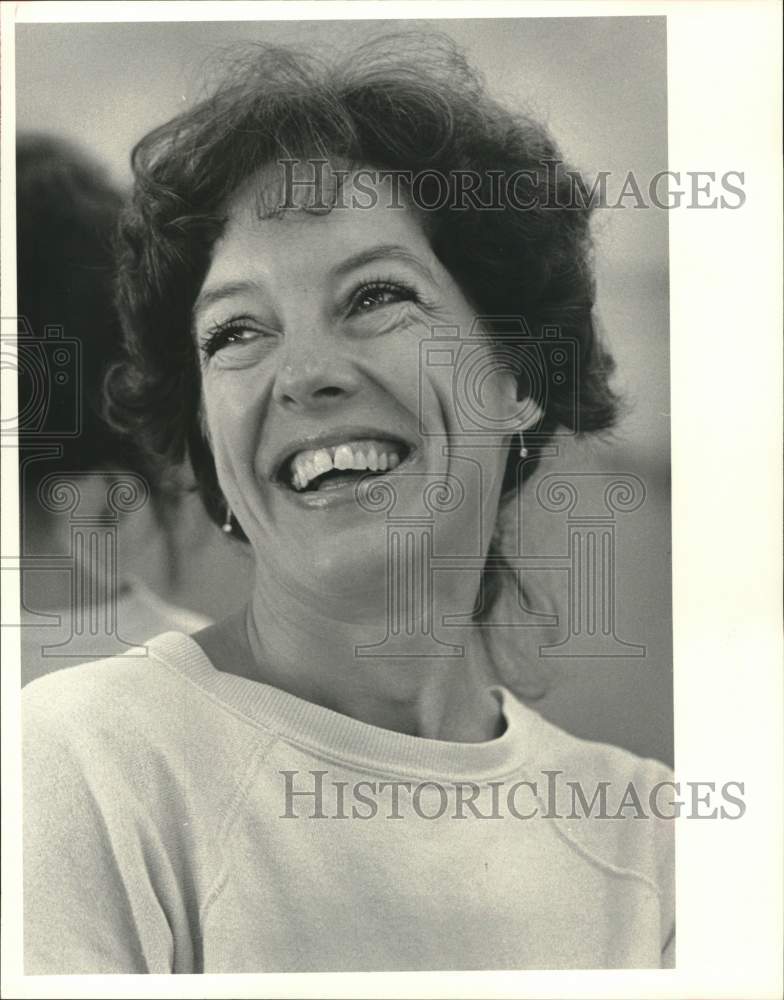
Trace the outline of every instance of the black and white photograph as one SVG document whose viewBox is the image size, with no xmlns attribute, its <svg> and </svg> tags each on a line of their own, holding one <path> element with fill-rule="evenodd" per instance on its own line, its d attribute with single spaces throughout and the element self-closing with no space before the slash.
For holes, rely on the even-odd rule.
<svg viewBox="0 0 784 1000">
<path fill-rule="evenodd" d="M 774 91 L 753 130 L 739 98 L 684 122 L 699 99 L 683 53 L 697 22 L 671 4 L 478 5 L 422 4 L 62 4 L 19 4 L 3 21 L 3 600 L 4 790 L 4 996 L 117 996 L 129 974 L 143 993 L 189 996 L 338 996 L 379 994 L 498 996 L 775 996 L 780 984 L 781 863 L 780 496 L 780 218 Z M 705 4 L 715 36 L 702 81 L 721 76 L 716 54 L 733 33 L 740 61 L 782 11 L 763 2 L 727 15 Z M 780 44 L 759 55 L 758 92 L 780 73 Z M 759 925 L 748 916 L 733 973 L 726 943 L 756 897 Z M 759 284 L 739 288 L 722 239 Z M 754 467 L 773 479 L 752 490 Z"/>
</svg>

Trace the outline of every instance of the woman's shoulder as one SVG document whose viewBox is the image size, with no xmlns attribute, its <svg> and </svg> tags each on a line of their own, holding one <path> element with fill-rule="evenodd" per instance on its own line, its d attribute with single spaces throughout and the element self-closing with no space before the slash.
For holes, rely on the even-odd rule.
<svg viewBox="0 0 784 1000">
<path fill-rule="evenodd" d="M 55 784 L 62 783 L 75 790 L 89 789 L 92 800 L 106 804 L 113 800 L 172 803 L 180 791 L 203 817 L 229 795 L 260 745 L 259 734 L 192 682 L 197 669 L 211 669 L 195 641 L 185 634 L 169 632 L 153 638 L 144 649 L 54 672 L 28 684 L 22 692 L 22 726 L 25 787 L 32 797 L 51 794 Z"/>
<path fill-rule="evenodd" d="M 172 683 L 173 673 L 165 669 L 171 659 L 171 650 L 185 650 L 190 640 L 184 633 L 169 632 L 155 637 L 143 646 L 132 647 L 123 653 L 52 671 L 26 685 L 21 696 L 25 718 L 63 720 L 88 714 L 94 721 L 127 711 L 140 703 L 152 707 L 160 703 L 160 697 Z"/>
<path fill-rule="evenodd" d="M 608 781 L 617 786 L 635 782 L 654 784 L 671 779 L 672 772 L 668 765 L 660 760 L 605 741 L 577 736 L 537 712 L 537 737 L 535 753 L 544 766 L 563 769 L 565 780 Z"/>
<path fill-rule="evenodd" d="M 183 744 L 192 742 L 194 732 L 201 732 L 204 743 L 219 740 L 232 719 L 220 711 L 189 678 L 200 665 L 204 655 L 191 637 L 183 633 L 168 632 L 122 654 L 55 671 L 29 683 L 21 692 L 24 745 L 41 754 L 48 745 L 55 751 L 84 759 L 98 755 L 105 763 L 147 759 L 153 756 L 181 758 Z"/>
</svg>

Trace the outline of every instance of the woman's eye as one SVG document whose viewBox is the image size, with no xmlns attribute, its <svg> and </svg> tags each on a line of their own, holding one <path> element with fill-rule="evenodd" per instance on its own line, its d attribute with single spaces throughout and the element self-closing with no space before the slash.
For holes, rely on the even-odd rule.
<svg viewBox="0 0 784 1000">
<path fill-rule="evenodd" d="M 417 296 L 413 289 L 390 283 L 375 283 L 365 286 L 358 291 L 353 298 L 351 312 L 361 312 L 405 301 L 417 301 Z"/>
<path fill-rule="evenodd" d="M 210 358 L 223 349 L 234 346 L 250 343 L 258 339 L 267 339 L 275 336 L 269 332 L 257 328 L 246 321 L 232 321 L 215 327 L 208 332 L 201 345 L 201 349 L 206 358 Z"/>
</svg>

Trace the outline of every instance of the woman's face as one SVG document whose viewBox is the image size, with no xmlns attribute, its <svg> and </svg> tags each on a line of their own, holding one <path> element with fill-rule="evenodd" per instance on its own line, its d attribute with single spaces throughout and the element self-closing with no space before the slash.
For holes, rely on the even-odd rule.
<svg viewBox="0 0 784 1000">
<path fill-rule="evenodd" d="M 383 187 L 373 208 L 338 207 L 322 215 L 295 210 L 260 219 L 255 184 L 235 194 L 194 310 L 194 331 L 201 358 L 204 415 L 221 488 L 256 553 L 259 574 L 275 584 L 326 602 L 345 602 L 359 621 L 383 600 L 386 588 L 387 522 L 412 520 L 433 525 L 435 554 L 476 556 L 485 554 L 494 525 L 510 435 L 521 409 L 513 376 L 494 362 L 490 344 L 471 332 L 475 313 L 432 251 L 416 212 L 385 204 Z M 471 369 L 479 373 L 483 417 L 479 424 L 459 412 L 454 383 L 459 359 L 471 351 Z M 434 513 L 432 485 L 446 482 L 456 491 L 451 511 Z M 456 601 L 470 607 L 479 577 L 471 571 L 469 593 L 461 594 L 460 574 L 444 573 Z M 385 480 L 393 509 L 373 509 L 375 480 Z M 435 334 L 447 337 L 441 350 L 430 350 Z"/>
</svg>

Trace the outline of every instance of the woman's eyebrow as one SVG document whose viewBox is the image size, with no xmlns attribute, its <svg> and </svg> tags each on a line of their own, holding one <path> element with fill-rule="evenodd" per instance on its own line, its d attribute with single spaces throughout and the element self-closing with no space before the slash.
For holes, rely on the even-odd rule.
<svg viewBox="0 0 784 1000">
<path fill-rule="evenodd" d="M 332 270 L 332 276 L 339 277 L 369 263 L 384 259 L 396 259 L 408 264 L 416 270 L 431 284 L 435 284 L 435 278 L 427 265 L 403 246 L 391 244 L 383 244 L 357 252 L 336 265 Z M 234 296 L 249 293 L 257 293 L 263 290 L 258 282 L 250 279 L 244 279 L 224 282 L 201 291 L 194 305 L 192 315 L 194 324 L 202 312 L 215 303 Z"/>
<path fill-rule="evenodd" d="M 389 258 L 400 260 L 415 268 L 429 283 L 436 284 L 435 279 L 432 273 L 425 263 L 403 246 L 391 244 L 382 244 L 356 253 L 347 258 L 332 269 L 333 276 L 339 277 L 366 264 Z"/>
<path fill-rule="evenodd" d="M 208 307 L 219 301 L 249 292 L 254 293 L 262 292 L 262 287 L 254 280 L 247 279 L 224 282 L 200 292 L 194 305 L 192 313 L 194 324 L 200 313 Z"/>
</svg>

